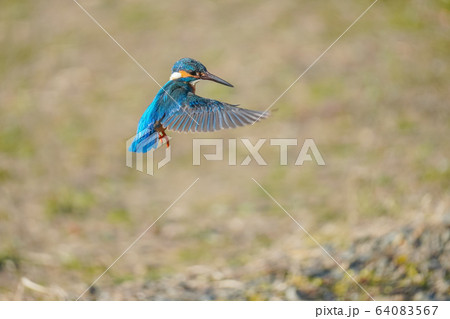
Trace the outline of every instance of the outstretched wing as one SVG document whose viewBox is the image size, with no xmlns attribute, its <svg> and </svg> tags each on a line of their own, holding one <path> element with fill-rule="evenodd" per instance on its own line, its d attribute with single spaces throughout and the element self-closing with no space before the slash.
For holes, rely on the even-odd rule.
<svg viewBox="0 0 450 319">
<path fill-rule="evenodd" d="M 210 132 L 222 129 L 231 128 L 247 125 L 268 117 L 269 113 L 245 109 L 237 107 L 237 106 L 214 100 L 200 97 L 189 92 L 185 103 L 165 116 L 161 123 L 165 127 L 170 130 L 181 132 Z"/>
</svg>

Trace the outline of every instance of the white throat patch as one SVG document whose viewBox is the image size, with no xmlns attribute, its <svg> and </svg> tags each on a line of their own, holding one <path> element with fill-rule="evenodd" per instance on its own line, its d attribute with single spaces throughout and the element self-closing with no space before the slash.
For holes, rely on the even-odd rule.
<svg viewBox="0 0 450 319">
<path fill-rule="evenodd" d="M 177 72 L 173 72 L 170 77 L 170 80 L 174 80 L 182 77 L 181 73 Z"/>
</svg>

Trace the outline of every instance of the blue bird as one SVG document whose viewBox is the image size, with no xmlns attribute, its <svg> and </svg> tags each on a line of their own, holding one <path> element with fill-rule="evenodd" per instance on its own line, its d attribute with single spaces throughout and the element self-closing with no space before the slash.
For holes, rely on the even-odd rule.
<svg viewBox="0 0 450 319">
<path fill-rule="evenodd" d="M 202 63 L 190 58 L 182 58 L 174 64 L 170 79 L 159 91 L 153 101 L 145 111 L 140 120 L 137 129 L 137 133 L 129 149 L 132 152 L 144 153 L 158 146 L 158 141 L 165 140 L 169 148 L 169 140 L 165 132 L 165 129 L 180 132 L 208 132 L 251 124 L 268 116 L 268 112 L 262 112 L 240 108 L 235 105 L 201 97 L 195 94 L 195 85 L 200 80 L 210 80 L 233 88 L 230 83 L 210 73 Z"/>
</svg>

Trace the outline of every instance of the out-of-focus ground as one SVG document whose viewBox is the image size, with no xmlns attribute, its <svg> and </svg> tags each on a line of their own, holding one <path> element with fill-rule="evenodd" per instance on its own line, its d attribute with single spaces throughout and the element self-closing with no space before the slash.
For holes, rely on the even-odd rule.
<svg viewBox="0 0 450 319">
<path fill-rule="evenodd" d="M 172 161 L 152 177 L 125 166 L 125 141 L 134 134 L 139 117 L 160 88 L 71 1 L 29 1 L 2 0 L 0 16 L 0 300 L 35 300 L 76 299 L 148 226 L 152 224 L 197 177 L 201 179 L 95 285 L 83 299 L 369 299 L 285 213 L 252 181 L 253 177 L 377 299 L 449 299 L 450 128 L 450 3 L 446 0 L 379 1 L 274 107 L 272 117 L 253 126 L 207 134 L 172 134 Z M 208 1 L 84 1 L 79 2 L 162 84 L 167 82 L 173 62 L 186 55 L 202 61 L 210 70 L 236 86 L 232 89 L 212 83 L 197 84 L 197 94 L 264 111 L 369 5 L 371 1 L 229 1 L 221 3 Z M 261 152 L 269 165 L 228 166 L 226 161 L 208 162 L 192 167 L 192 137 L 225 138 L 248 138 L 254 143 L 259 138 L 313 138 L 327 165 L 321 167 L 310 161 L 298 167 L 293 165 L 300 148 L 290 147 L 289 166 L 278 166 L 279 149 L 266 144 Z M 245 147 L 238 141 L 238 163 L 246 157 Z"/>
</svg>

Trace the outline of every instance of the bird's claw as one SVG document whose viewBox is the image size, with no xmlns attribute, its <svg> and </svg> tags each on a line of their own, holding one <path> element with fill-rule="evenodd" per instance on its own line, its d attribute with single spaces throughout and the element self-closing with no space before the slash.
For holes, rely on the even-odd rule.
<svg viewBox="0 0 450 319">
<path fill-rule="evenodd" d="M 164 133 L 159 133 L 159 141 L 162 143 L 164 143 L 163 139 L 164 140 L 165 140 L 167 148 L 169 148 L 169 137 L 163 132 Z"/>
</svg>

